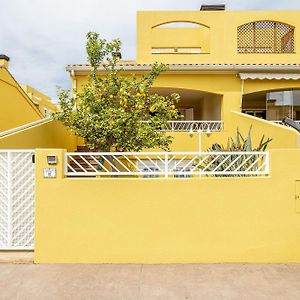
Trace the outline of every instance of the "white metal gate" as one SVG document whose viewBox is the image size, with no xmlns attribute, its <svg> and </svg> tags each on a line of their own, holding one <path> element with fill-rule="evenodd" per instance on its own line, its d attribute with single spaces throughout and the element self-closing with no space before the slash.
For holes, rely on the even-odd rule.
<svg viewBox="0 0 300 300">
<path fill-rule="evenodd" d="M 35 170 L 33 160 L 34 150 L 0 150 L 0 249 L 33 249 L 34 241 L 34 205 L 35 183 Z"/>
</svg>

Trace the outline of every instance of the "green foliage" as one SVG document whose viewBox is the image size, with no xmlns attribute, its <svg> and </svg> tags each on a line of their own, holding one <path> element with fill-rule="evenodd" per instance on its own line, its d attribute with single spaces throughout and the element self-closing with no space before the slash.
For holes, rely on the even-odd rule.
<svg viewBox="0 0 300 300">
<path fill-rule="evenodd" d="M 149 73 L 138 77 L 133 74 L 129 75 L 122 75 L 122 70 L 118 65 L 119 58 L 117 54 L 121 51 L 121 42 L 118 38 L 110 42 L 99 38 L 98 33 L 90 32 L 87 35 L 86 53 L 92 70 L 87 83 L 76 96 L 71 96 L 69 91 L 59 90 L 60 111 L 54 114 L 54 118 L 61 121 L 77 135 L 84 138 L 87 146 L 91 149 L 98 151 L 140 151 L 145 148 L 160 148 L 167 151 L 173 138 L 158 130 L 167 126 L 167 121 L 178 118 L 178 112 L 174 105 L 181 99 L 177 93 L 166 97 L 150 93 L 150 89 L 160 73 L 166 70 L 166 65 L 155 63 Z M 98 67 L 103 67 L 106 71 L 104 75 L 97 76 Z"/>
<path fill-rule="evenodd" d="M 236 133 L 235 140 L 232 137 L 228 138 L 227 144 L 225 148 L 223 145 L 217 143 L 212 145 L 213 146 L 206 151 L 210 151 L 209 152 L 217 151 L 221 152 L 226 151 L 247 151 L 251 152 L 258 151 L 265 151 L 268 145 L 272 140 L 273 139 L 268 138 L 266 139 L 264 135 L 261 137 L 260 142 L 257 147 L 253 147 L 252 144 L 252 140 L 251 135 L 252 125 L 249 130 L 246 138 L 243 137 L 238 128 Z"/>
<path fill-rule="evenodd" d="M 259 156 L 255 154 L 249 158 L 249 156 L 245 155 L 236 155 L 234 154 L 229 157 L 224 155 L 215 156 L 213 155 L 205 161 L 205 165 L 202 166 L 202 168 L 206 168 L 206 171 L 212 171 L 214 170 L 219 172 L 226 171 L 233 172 L 237 170 L 240 171 L 254 171 L 258 169 L 261 163 L 261 160 L 257 160 Z M 222 145 L 217 143 L 212 145 L 213 146 L 206 150 L 209 152 L 262 152 L 266 150 L 269 143 L 273 140 L 269 138 L 266 139 L 264 135 L 262 137 L 257 147 L 253 147 L 251 136 L 252 127 L 251 126 L 245 139 L 237 128 L 236 136 L 234 140 L 231 136 L 228 140 L 226 147 Z M 241 177 L 246 175 L 215 175 L 216 177 L 231 176 L 236 176 Z M 228 158 L 225 160 L 226 156 Z"/>
</svg>

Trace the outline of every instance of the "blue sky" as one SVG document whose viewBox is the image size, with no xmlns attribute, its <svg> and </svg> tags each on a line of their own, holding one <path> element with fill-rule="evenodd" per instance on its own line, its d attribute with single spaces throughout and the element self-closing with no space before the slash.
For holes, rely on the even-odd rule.
<svg viewBox="0 0 300 300">
<path fill-rule="evenodd" d="M 26 83 L 36 88 L 55 99 L 56 95 L 56 86 L 69 88 L 70 82 L 68 74 L 65 70 L 67 64 L 86 62 L 85 47 L 85 36 L 88 31 L 97 31 L 103 38 L 110 39 L 118 37 L 123 41 L 122 55 L 124 59 L 135 59 L 135 16 L 137 10 L 198 10 L 201 4 L 225 3 L 227 10 L 288 9 L 300 9 L 300 0 L 283 1 L 267 0 L 262 1 L 252 0 L 245 1 L 239 0 L 218 1 L 172 0 L 83 0 L 1 0 L 0 19 L 1 28 L 0 33 L 0 53 L 8 55 L 11 59 L 10 70 L 19 83 Z"/>
</svg>

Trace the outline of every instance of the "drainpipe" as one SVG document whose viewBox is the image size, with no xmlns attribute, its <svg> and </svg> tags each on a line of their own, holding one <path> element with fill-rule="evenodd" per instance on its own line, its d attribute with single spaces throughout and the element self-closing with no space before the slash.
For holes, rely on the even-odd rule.
<svg viewBox="0 0 300 300">
<path fill-rule="evenodd" d="M 75 75 L 75 71 L 73 70 L 71 70 L 70 75 L 71 75 L 72 83 L 72 92 L 74 96 L 75 99 L 76 97 L 77 87 L 77 83 L 75 77 L 76 79 Z M 74 104 L 73 110 L 76 110 L 76 100 Z"/>
<path fill-rule="evenodd" d="M 244 79 L 242 79 L 241 90 L 241 94 L 240 105 L 240 109 L 242 112 L 242 104 L 244 92 Z"/>
</svg>

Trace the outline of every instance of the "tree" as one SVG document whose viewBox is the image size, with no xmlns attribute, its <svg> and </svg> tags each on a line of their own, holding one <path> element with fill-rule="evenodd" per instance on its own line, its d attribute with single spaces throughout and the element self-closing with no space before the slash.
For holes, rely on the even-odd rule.
<svg viewBox="0 0 300 300">
<path fill-rule="evenodd" d="M 158 63 L 153 64 L 151 71 L 145 75 L 138 77 L 133 74 L 129 75 L 122 74 L 122 69 L 118 67 L 119 55 L 121 48 L 121 42 L 118 38 L 108 43 L 105 39 L 100 39 L 98 34 L 90 31 L 87 35 L 86 51 L 88 60 L 92 68 L 87 84 L 83 87 L 82 91 L 71 97 L 70 91 L 59 89 L 59 101 L 61 109 L 54 115 L 54 119 L 61 121 L 77 135 L 84 138 L 87 148 L 98 151 L 140 151 L 145 148 L 160 148 L 167 151 L 173 138 L 159 129 L 165 128 L 168 120 L 176 119 L 179 115 L 175 105 L 181 97 L 176 93 L 166 97 L 156 94 L 151 94 L 150 89 L 160 73 L 166 70 L 166 66 Z M 105 68 L 105 74 L 100 76 L 96 74 L 99 68 Z"/>
</svg>

